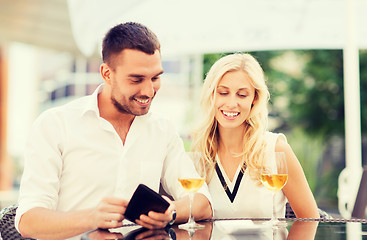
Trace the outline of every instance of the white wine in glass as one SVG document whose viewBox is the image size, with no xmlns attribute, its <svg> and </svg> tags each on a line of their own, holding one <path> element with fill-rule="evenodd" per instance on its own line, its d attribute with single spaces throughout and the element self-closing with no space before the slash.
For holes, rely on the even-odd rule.
<svg viewBox="0 0 367 240">
<path fill-rule="evenodd" d="M 196 174 L 195 172 L 193 176 L 191 171 L 185 172 L 184 172 L 182 177 L 178 178 L 178 180 L 183 188 L 183 189 L 189 193 L 190 203 L 190 213 L 188 222 L 184 224 L 177 226 L 181 229 L 189 230 L 190 231 L 192 230 L 205 228 L 205 226 L 200 224 L 196 223 L 192 215 L 192 207 L 195 193 L 202 187 L 205 181 L 205 176 L 206 170 L 205 172 L 204 163 L 200 162 L 198 156 L 199 155 L 189 154 L 192 159 L 196 168 L 197 173 Z M 194 159 L 194 156 L 196 156 L 196 159 Z"/>
<path fill-rule="evenodd" d="M 196 192 L 201 188 L 205 181 L 205 179 L 203 178 L 196 178 L 198 179 L 193 178 L 189 179 L 180 178 L 178 179 L 185 191 L 186 190 L 188 192 Z"/>
<path fill-rule="evenodd" d="M 261 172 L 261 181 L 264 186 L 268 189 L 272 191 L 273 191 L 273 208 L 271 221 L 274 227 L 275 226 L 280 224 L 280 223 L 276 217 L 275 214 L 275 198 L 277 191 L 280 191 L 286 184 L 288 180 L 288 172 L 286 159 L 285 154 L 284 152 L 275 152 L 275 167 L 271 168 L 264 168 Z"/>
<path fill-rule="evenodd" d="M 282 189 L 285 185 L 288 179 L 288 174 L 262 174 L 261 176 L 261 180 L 263 184 L 264 184 L 266 188 L 272 191 L 278 191 Z"/>
</svg>

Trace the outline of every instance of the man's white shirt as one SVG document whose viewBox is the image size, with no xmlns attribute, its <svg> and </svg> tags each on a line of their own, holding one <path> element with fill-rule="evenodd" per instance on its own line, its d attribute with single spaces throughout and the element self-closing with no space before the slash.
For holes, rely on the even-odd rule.
<svg viewBox="0 0 367 240">
<path fill-rule="evenodd" d="M 190 159 L 184 149 L 182 141 L 172 124 L 168 121 L 151 113 L 135 117 L 128 133 L 124 144 L 112 125 L 99 114 L 97 97 L 103 86 L 101 84 L 92 95 L 86 96 L 60 107 L 53 108 L 42 113 L 33 125 L 26 148 L 24 170 L 21 182 L 19 204 L 15 220 L 17 230 L 21 216 L 29 210 L 35 207 L 44 207 L 50 209 L 64 211 L 78 210 L 96 207 L 102 198 L 106 196 L 115 196 L 129 200 L 139 183 L 143 183 L 158 192 L 161 183 L 164 189 L 175 199 L 188 195 L 179 184 L 178 179 L 183 172 L 190 173 L 194 178 L 198 176 Z M 199 191 L 211 201 L 207 187 L 205 184 Z"/>
</svg>

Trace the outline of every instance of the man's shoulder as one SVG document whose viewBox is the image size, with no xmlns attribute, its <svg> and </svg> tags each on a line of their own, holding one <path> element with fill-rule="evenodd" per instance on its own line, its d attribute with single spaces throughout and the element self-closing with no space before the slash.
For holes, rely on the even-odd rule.
<svg viewBox="0 0 367 240">
<path fill-rule="evenodd" d="M 62 117 L 71 116 L 75 116 L 75 114 L 80 114 L 84 111 L 85 111 L 88 104 L 89 99 L 90 101 L 90 96 L 85 96 L 73 100 L 69 102 L 62 105 L 56 106 L 49 108 L 42 112 L 38 118 L 41 119 L 49 118 L 53 116 L 60 116 L 58 117 L 64 116 Z"/>
<path fill-rule="evenodd" d="M 149 112 L 146 117 L 147 117 L 147 121 L 152 124 L 160 125 L 165 126 L 169 126 L 173 125 L 173 124 L 172 120 L 164 116 L 163 115 L 156 112 Z"/>
<path fill-rule="evenodd" d="M 157 112 L 149 111 L 151 112 L 149 112 L 144 116 L 151 122 L 169 122 L 169 119 L 161 114 Z"/>
<path fill-rule="evenodd" d="M 176 133 L 176 129 L 174 124 L 172 120 L 156 112 L 149 112 L 146 116 L 147 120 L 146 122 L 148 126 L 148 127 L 152 127 L 162 132 L 175 133 Z"/>
</svg>

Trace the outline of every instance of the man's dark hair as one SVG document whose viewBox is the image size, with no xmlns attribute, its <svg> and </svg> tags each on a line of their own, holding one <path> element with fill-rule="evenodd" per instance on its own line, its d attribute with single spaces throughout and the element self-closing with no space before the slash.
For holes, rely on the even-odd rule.
<svg viewBox="0 0 367 240">
<path fill-rule="evenodd" d="M 118 54 L 125 49 L 129 49 L 138 50 L 148 54 L 154 54 L 155 50 L 160 50 L 160 44 L 158 39 L 156 35 L 149 29 L 145 26 L 141 24 L 133 22 L 126 22 L 128 23 L 119 24 L 109 30 L 105 36 L 103 40 L 102 49 L 102 54 L 103 62 L 110 63 L 112 55 Z"/>
</svg>

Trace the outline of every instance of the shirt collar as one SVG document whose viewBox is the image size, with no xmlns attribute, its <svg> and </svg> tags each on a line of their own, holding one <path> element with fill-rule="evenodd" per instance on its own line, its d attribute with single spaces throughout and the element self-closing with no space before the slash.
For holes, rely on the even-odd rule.
<svg viewBox="0 0 367 240">
<path fill-rule="evenodd" d="M 88 112 L 93 112 L 97 115 L 95 116 L 100 116 L 100 114 L 98 106 L 98 96 L 101 91 L 102 91 L 105 84 L 106 83 L 101 83 L 103 84 L 100 84 L 92 94 L 92 95 L 87 96 L 88 100 L 87 99 L 86 105 L 83 111 L 82 110 L 82 115 L 86 114 Z M 151 114 L 150 110 L 147 114 L 135 117 L 134 121 L 141 122 L 141 121 L 143 122 L 152 115 Z M 138 119 L 140 120 L 135 120 Z"/>
<path fill-rule="evenodd" d="M 87 96 L 88 100 L 87 99 L 86 104 L 84 110 L 82 111 L 82 115 L 83 115 L 88 112 L 93 112 L 98 116 L 100 116 L 98 105 L 98 96 L 101 92 L 105 84 L 103 83 L 101 84 L 100 84 L 92 94 L 92 95 Z"/>
</svg>

